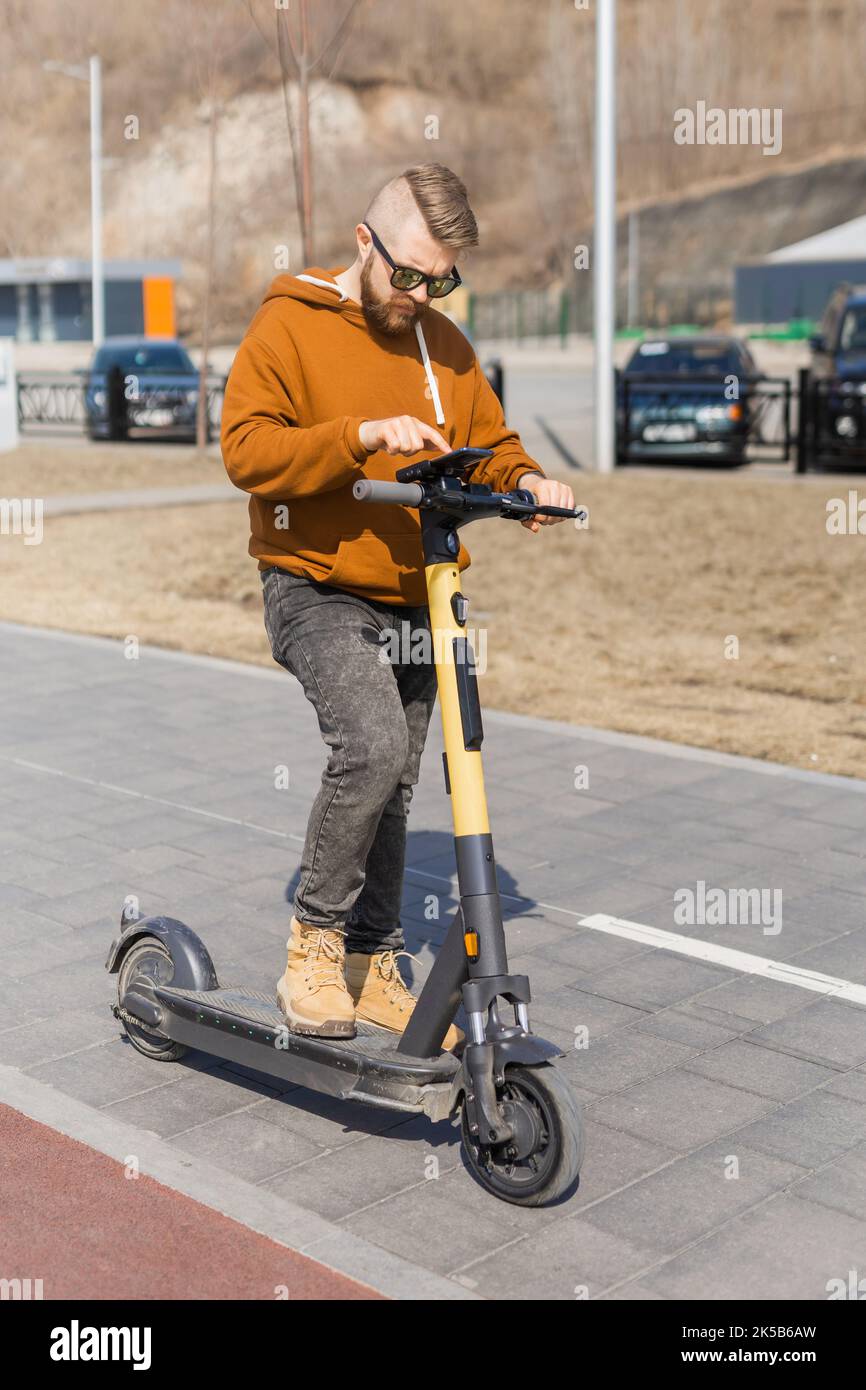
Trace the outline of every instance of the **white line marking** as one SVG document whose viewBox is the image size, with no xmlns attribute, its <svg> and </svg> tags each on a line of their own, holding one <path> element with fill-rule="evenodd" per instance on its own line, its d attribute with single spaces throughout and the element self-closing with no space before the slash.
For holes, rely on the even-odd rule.
<svg viewBox="0 0 866 1390">
<path fill-rule="evenodd" d="M 582 918 L 580 926 L 647 945 L 668 950 L 744 973 L 760 976 L 837 998 L 866 1004 L 866 986 L 779 961 L 645 925 L 599 913 Z"/>
<path fill-rule="evenodd" d="M 523 903 L 575 918 L 579 926 L 719 965 L 743 973 L 759 976 L 842 1000 L 866 1005 L 866 986 L 786 963 L 601 913 L 589 915 L 539 900 L 500 892 L 500 897 L 508 902 Z M 303 844 L 304 837 L 249 821 L 223 815 L 185 804 L 18 758 L 0 758 L 15 765 L 128 796 Z M 446 876 L 406 867 L 405 874 L 448 884 L 454 889 L 454 875 Z"/>
<path fill-rule="evenodd" d="M 268 827 L 249 821 L 209 811 L 204 809 L 103 781 L 69 773 L 59 769 L 18 758 L 2 759 L 28 769 L 45 773 L 78 783 L 114 792 L 210 819 L 216 820 L 303 843 L 304 837 Z"/>
</svg>

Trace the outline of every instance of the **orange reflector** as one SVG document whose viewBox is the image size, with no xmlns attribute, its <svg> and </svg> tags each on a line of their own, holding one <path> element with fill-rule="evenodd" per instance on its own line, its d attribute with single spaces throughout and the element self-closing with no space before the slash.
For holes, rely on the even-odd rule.
<svg viewBox="0 0 866 1390">
<path fill-rule="evenodd" d="M 478 956 L 478 937 L 476 932 L 466 932 L 464 936 L 466 955 L 473 958 Z"/>
<path fill-rule="evenodd" d="M 738 420 L 742 418 L 742 406 L 738 404 L 728 406 L 728 415 L 730 419 Z"/>
</svg>

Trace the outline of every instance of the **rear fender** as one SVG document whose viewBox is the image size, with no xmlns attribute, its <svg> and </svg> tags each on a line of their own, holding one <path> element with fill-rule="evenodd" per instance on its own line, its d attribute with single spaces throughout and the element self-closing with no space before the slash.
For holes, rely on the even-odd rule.
<svg viewBox="0 0 866 1390">
<path fill-rule="evenodd" d="M 119 936 L 112 942 L 106 962 L 106 968 L 111 975 L 117 973 L 127 952 L 134 943 L 143 937 L 152 936 L 163 942 L 170 954 L 174 965 L 173 983 L 177 988 L 204 991 L 218 988 L 218 980 L 212 960 L 206 947 L 194 931 L 181 921 L 167 917 L 158 916 L 135 920 L 124 925 Z"/>
</svg>

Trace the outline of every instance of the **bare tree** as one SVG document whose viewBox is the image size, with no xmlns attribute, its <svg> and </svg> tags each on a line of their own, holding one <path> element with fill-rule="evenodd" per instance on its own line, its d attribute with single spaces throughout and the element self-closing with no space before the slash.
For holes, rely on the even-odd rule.
<svg viewBox="0 0 866 1390">
<path fill-rule="evenodd" d="M 196 445 L 199 450 L 205 450 L 209 437 L 209 420 L 207 383 L 208 373 L 208 355 L 210 346 L 215 248 L 215 225 L 217 178 L 217 136 L 220 108 L 216 100 L 211 100 L 208 115 L 208 155 L 207 210 L 204 289 L 202 306 L 201 349 L 196 420 Z"/>
<path fill-rule="evenodd" d="M 350 33 L 351 23 L 363 0 L 315 0 L 299 0 L 295 9 L 279 5 L 275 7 L 276 50 L 279 61 L 284 104 L 292 158 L 296 208 L 300 229 L 304 265 L 312 264 L 315 258 L 314 237 L 313 157 L 310 120 L 311 78 L 317 73 L 326 80 L 332 80 Z M 265 38 L 265 32 L 258 20 L 253 0 L 248 0 L 249 12 Z M 292 83 L 297 88 L 297 113 L 293 109 L 291 91 Z"/>
<path fill-rule="evenodd" d="M 196 445 L 199 450 L 206 449 L 209 433 L 209 421 L 207 385 L 213 311 L 216 238 L 216 214 L 219 182 L 218 155 L 219 124 L 229 102 L 231 89 L 227 75 L 228 60 L 236 42 L 235 33 L 228 22 L 235 7 L 230 0 L 185 0 L 185 4 L 171 16 L 175 23 L 179 22 L 190 54 L 201 106 L 200 115 L 207 126 L 207 160 L 203 288 L 201 305 L 200 356 L 196 424 Z"/>
</svg>

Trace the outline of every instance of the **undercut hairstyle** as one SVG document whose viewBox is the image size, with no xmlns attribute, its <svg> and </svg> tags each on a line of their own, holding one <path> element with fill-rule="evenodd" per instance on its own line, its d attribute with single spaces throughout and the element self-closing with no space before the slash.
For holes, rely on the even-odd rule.
<svg viewBox="0 0 866 1390">
<path fill-rule="evenodd" d="M 427 163 L 410 167 L 386 184 L 373 198 L 364 215 L 364 221 L 372 225 L 379 234 L 393 234 L 414 210 L 420 213 L 430 236 L 455 253 L 478 245 L 478 230 L 476 220 L 469 203 L 465 185 L 453 171 L 440 163 Z"/>
</svg>

